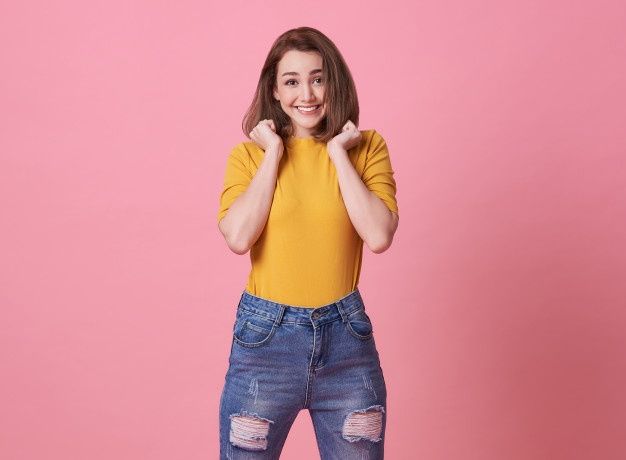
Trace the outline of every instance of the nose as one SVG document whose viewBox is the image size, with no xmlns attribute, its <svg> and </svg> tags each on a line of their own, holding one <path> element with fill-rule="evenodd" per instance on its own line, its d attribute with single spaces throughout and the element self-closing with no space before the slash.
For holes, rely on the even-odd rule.
<svg viewBox="0 0 626 460">
<path fill-rule="evenodd" d="M 303 102 L 307 102 L 313 99 L 314 99 L 314 93 L 312 88 L 309 84 L 306 84 L 302 85 L 302 89 L 303 88 L 301 96 Z"/>
</svg>

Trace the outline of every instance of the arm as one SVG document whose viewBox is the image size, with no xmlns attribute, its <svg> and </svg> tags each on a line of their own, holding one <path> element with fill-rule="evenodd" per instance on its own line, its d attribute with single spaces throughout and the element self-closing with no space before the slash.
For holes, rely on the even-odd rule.
<svg viewBox="0 0 626 460">
<path fill-rule="evenodd" d="M 382 253 L 390 247 L 398 225 L 399 218 L 397 213 L 390 210 L 386 204 L 373 192 L 367 188 L 350 161 L 346 150 L 337 148 L 333 152 L 331 158 L 336 168 L 340 190 L 350 218 L 357 232 L 373 253 Z"/>
<path fill-rule="evenodd" d="M 245 191 L 234 200 L 225 216 L 218 223 L 218 227 L 225 239 L 230 249 L 237 254 L 246 254 L 256 241 L 264 229 L 270 210 L 276 185 L 278 167 L 283 151 L 283 146 L 281 145 L 269 147 L 265 152 L 263 159 L 257 171 Z"/>
</svg>

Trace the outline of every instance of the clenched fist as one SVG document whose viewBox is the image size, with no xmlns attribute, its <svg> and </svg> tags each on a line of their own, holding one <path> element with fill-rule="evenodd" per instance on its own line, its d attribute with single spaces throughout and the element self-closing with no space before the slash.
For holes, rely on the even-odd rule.
<svg viewBox="0 0 626 460">
<path fill-rule="evenodd" d="M 274 122 L 270 119 L 265 119 L 260 121 L 249 134 L 250 138 L 265 151 L 269 148 L 282 146 L 282 138 L 277 134 Z"/>
<path fill-rule="evenodd" d="M 330 153 L 336 150 L 343 150 L 347 151 L 359 144 L 362 138 L 362 134 L 351 120 L 348 120 L 343 127 L 341 132 L 332 138 L 327 144 L 327 151 Z"/>
</svg>

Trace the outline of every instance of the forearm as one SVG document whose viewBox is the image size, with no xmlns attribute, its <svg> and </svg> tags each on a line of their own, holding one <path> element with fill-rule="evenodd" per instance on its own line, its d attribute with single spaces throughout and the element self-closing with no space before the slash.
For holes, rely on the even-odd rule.
<svg viewBox="0 0 626 460">
<path fill-rule="evenodd" d="M 264 229 L 271 206 L 276 185 L 278 167 L 283 147 L 271 147 L 266 150 L 262 161 L 246 190 L 232 203 L 226 215 L 220 222 L 220 228 L 231 250 L 239 254 L 245 254 L 256 241 Z"/>
<path fill-rule="evenodd" d="M 344 150 L 333 154 L 332 159 L 334 163 L 343 200 L 353 226 L 362 239 L 373 252 L 378 253 L 387 249 L 391 243 L 395 231 L 394 224 L 394 217 L 385 203 L 365 185 L 349 159 L 348 155 Z"/>
</svg>

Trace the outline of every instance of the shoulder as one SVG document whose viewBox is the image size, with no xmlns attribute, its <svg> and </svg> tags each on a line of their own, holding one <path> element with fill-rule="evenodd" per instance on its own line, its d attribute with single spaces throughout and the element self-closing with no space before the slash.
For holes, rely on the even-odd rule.
<svg viewBox="0 0 626 460">
<path fill-rule="evenodd" d="M 372 155 L 379 156 L 382 154 L 388 153 L 386 141 L 379 131 L 375 129 L 361 130 L 362 137 L 360 145 L 359 154 L 369 159 Z"/>
<path fill-rule="evenodd" d="M 365 130 L 361 130 L 361 133 L 364 139 L 372 140 L 375 136 L 380 136 L 380 134 L 374 129 L 369 129 Z"/>
<path fill-rule="evenodd" d="M 249 141 L 242 141 L 232 147 L 229 155 L 228 156 L 227 164 L 232 168 L 240 170 L 245 170 L 249 176 L 253 176 L 261 163 L 264 156 L 264 152 L 255 142 Z"/>
<path fill-rule="evenodd" d="M 385 139 L 383 137 L 380 132 L 375 129 L 370 129 L 361 131 L 362 137 L 361 143 L 365 151 L 369 151 L 378 147 L 382 144 L 385 143 Z"/>
<path fill-rule="evenodd" d="M 251 141 L 242 141 L 232 147 L 231 153 L 241 155 L 253 155 L 257 153 L 262 152 L 262 149 L 255 143 Z"/>
<path fill-rule="evenodd" d="M 239 160 L 247 164 L 257 163 L 263 158 L 264 152 L 255 142 L 249 141 L 242 141 L 232 147 L 229 157 L 233 159 Z"/>
</svg>

